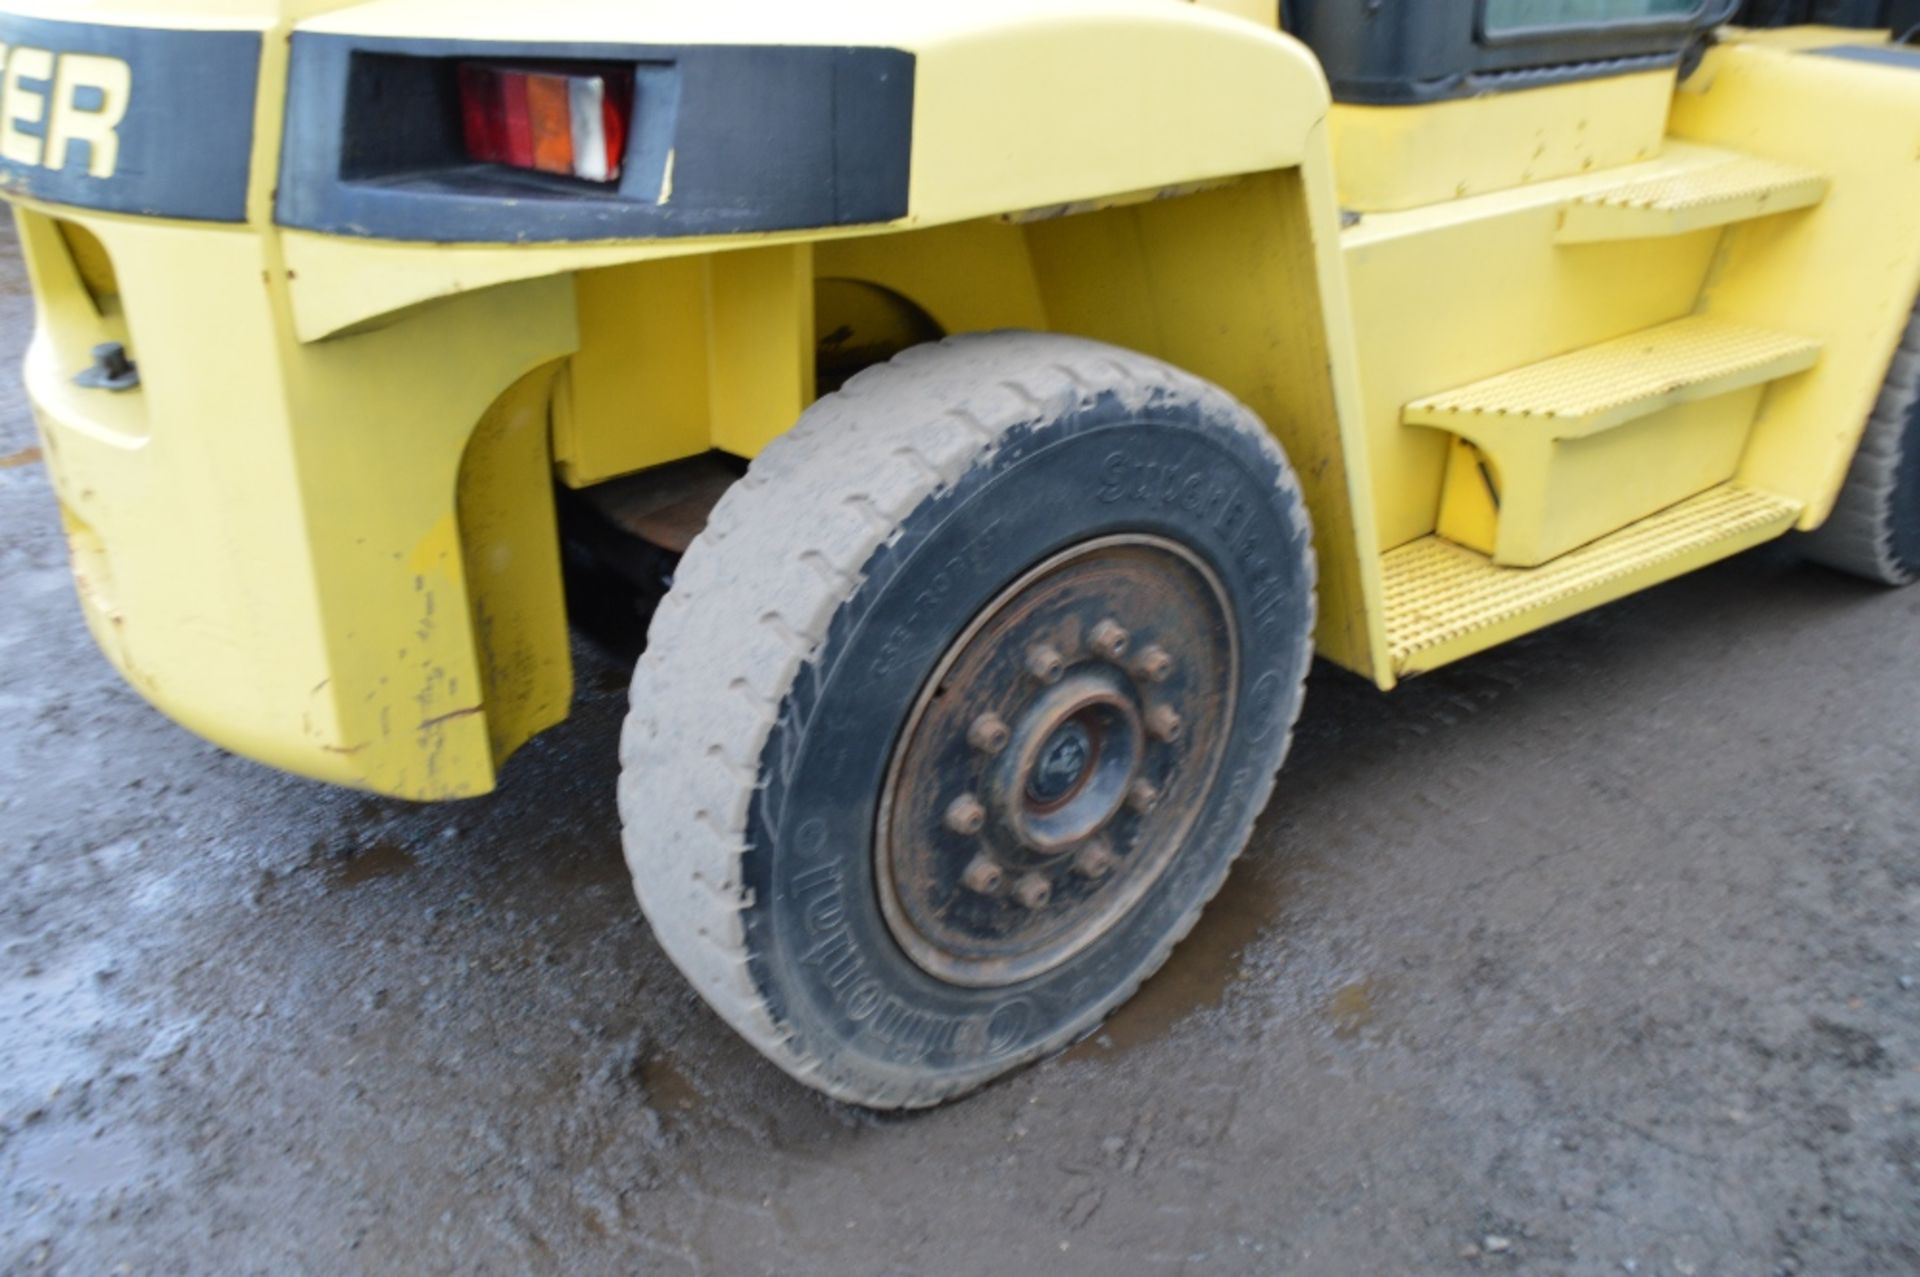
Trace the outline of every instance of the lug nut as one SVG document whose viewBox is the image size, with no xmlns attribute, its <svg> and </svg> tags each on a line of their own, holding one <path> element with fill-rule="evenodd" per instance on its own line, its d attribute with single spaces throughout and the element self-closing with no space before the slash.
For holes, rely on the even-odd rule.
<svg viewBox="0 0 1920 1277">
<path fill-rule="evenodd" d="M 1157 787 L 1143 778 L 1134 781 L 1128 790 L 1127 803 L 1132 810 L 1143 815 L 1151 813 L 1159 804 L 1161 795 Z"/>
<path fill-rule="evenodd" d="M 1016 901 L 1025 908 L 1036 911 L 1045 908 L 1051 898 L 1051 885 L 1047 878 L 1039 874 L 1026 874 L 1016 883 L 1013 894 Z"/>
<path fill-rule="evenodd" d="M 977 797 L 969 793 L 954 799 L 947 808 L 944 819 L 947 827 L 955 833 L 968 836 L 977 834 L 983 829 L 986 818 L 985 808 Z"/>
<path fill-rule="evenodd" d="M 1116 862 L 1114 854 L 1103 839 L 1095 839 L 1082 846 L 1074 857 L 1073 868 L 1075 873 L 1090 880 L 1096 880 L 1106 877 L 1112 870 Z"/>
<path fill-rule="evenodd" d="M 1089 646 L 1101 656 L 1111 661 L 1119 661 L 1126 652 L 1130 637 L 1126 629 L 1109 617 L 1097 623 L 1089 634 Z"/>
<path fill-rule="evenodd" d="M 1040 643 L 1030 647 L 1027 652 L 1027 668 L 1034 677 L 1043 683 L 1052 684 L 1061 678 L 1065 668 L 1065 661 L 1059 650 L 1050 644 Z"/>
<path fill-rule="evenodd" d="M 1001 753 L 1010 741 L 1010 731 L 1006 723 L 997 715 L 987 712 L 975 719 L 968 730 L 968 741 L 975 750 L 991 755 Z"/>
<path fill-rule="evenodd" d="M 1134 666 L 1135 672 L 1143 679 L 1152 683 L 1162 683 L 1171 675 L 1174 664 L 1172 657 L 1165 649 L 1157 645 L 1151 645 L 1141 652 Z"/>
<path fill-rule="evenodd" d="M 1180 716 L 1171 706 L 1161 705 L 1153 708 L 1146 716 L 1146 726 L 1151 735 L 1163 742 L 1172 743 L 1178 740 L 1182 734 L 1183 724 Z"/>
<path fill-rule="evenodd" d="M 981 895 L 996 895 L 1004 882 L 1004 872 L 999 865 L 984 855 L 974 857 L 963 873 L 962 883 L 968 890 Z"/>
</svg>

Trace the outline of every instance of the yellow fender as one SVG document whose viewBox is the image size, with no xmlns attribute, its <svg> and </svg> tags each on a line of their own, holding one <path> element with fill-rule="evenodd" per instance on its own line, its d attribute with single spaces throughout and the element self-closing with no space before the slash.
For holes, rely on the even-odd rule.
<svg viewBox="0 0 1920 1277">
<path fill-rule="evenodd" d="M 891 48 L 913 55 L 915 71 L 909 210 L 891 228 L 904 230 L 1176 188 L 1217 178 L 1295 167 L 1306 157 L 1330 103 L 1318 62 L 1295 40 L 1240 18 L 1165 0 L 990 0 L 958 7 L 852 3 L 795 6 L 747 0 L 687 7 L 586 0 L 560 9 L 492 1 L 380 0 L 297 25 L 298 33 L 426 40 L 457 31 L 465 39 L 655 45 L 734 43 Z M 420 247 L 293 231 L 284 236 L 298 336 L 309 342 L 421 301 L 518 279 L 738 248 L 873 234 L 873 227 L 718 238 L 669 239 L 619 244 Z M 1206 67 L 1205 75 L 1169 75 L 1169 68 Z"/>
</svg>

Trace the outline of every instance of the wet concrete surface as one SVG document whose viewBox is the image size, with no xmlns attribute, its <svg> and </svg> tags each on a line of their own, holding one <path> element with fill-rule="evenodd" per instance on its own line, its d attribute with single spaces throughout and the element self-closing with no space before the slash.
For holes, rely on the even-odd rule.
<svg viewBox="0 0 1920 1277">
<path fill-rule="evenodd" d="M 879 1117 L 819 1099 L 764 1064 L 695 999 L 653 943 L 624 878 L 612 794 L 625 673 L 583 649 L 576 717 L 513 761 L 496 796 L 437 809 L 380 801 L 276 775 L 202 743 L 146 707 L 96 656 L 71 595 L 54 509 L 15 374 L 30 312 L 10 254 L 0 275 L 0 894 L 0 1273 L 1401 1274 L 1914 1274 L 1920 1261 L 1920 594 L 1879 592 L 1766 549 L 1382 696 L 1332 669 L 1316 672 L 1293 761 L 1240 869 L 1171 965 L 1097 1036 L 962 1103 L 915 1117 Z"/>
</svg>

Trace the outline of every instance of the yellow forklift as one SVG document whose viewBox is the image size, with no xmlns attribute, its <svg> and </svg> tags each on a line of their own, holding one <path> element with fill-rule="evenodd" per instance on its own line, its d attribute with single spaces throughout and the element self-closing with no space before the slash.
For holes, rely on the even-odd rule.
<svg viewBox="0 0 1920 1277">
<path fill-rule="evenodd" d="M 661 944 L 720 1015 L 796 1079 L 877 1108 L 935 1104 L 1083 1036 L 1155 970 L 1219 887 L 1274 786 L 1314 653 L 1382 688 L 1778 537 L 1826 564 L 1894 586 L 1920 573 L 1920 51 L 1913 0 L 1818 5 L 1857 26 L 1805 25 L 1807 4 L 1758 5 L 1742 28 L 1732 0 L 815 0 L 553 0 L 0 0 L 0 190 L 13 204 L 39 311 L 26 371 L 88 621 L 107 658 L 161 711 L 236 752 L 317 779 L 422 802 L 487 793 L 516 748 L 569 712 L 571 626 L 643 625 L 618 796 L 638 897 Z"/>
</svg>

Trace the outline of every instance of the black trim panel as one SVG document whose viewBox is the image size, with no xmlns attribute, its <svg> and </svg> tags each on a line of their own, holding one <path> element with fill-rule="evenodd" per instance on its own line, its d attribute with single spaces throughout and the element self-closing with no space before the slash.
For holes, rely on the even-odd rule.
<svg viewBox="0 0 1920 1277">
<path fill-rule="evenodd" d="M 1814 55 L 1880 65 L 1891 66 L 1914 71 L 1920 71 L 1920 48 L 1859 46 L 1855 45 L 1831 47 L 1808 51 Z"/>
<path fill-rule="evenodd" d="M 0 109 L 20 134 L 32 140 L 41 162 L 31 163 L 0 156 L 0 191 L 100 210 L 198 220 L 237 222 L 245 218 L 262 38 L 254 32 L 168 30 L 88 24 L 0 15 L 0 40 L 17 53 L 32 48 L 54 55 L 54 79 L 23 81 L 25 100 L 0 102 Z M 69 82 L 68 102 L 54 101 L 62 62 L 72 54 L 124 62 L 131 82 L 124 114 L 110 129 L 118 144 L 112 174 L 92 176 L 93 144 L 77 138 L 56 157 L 46 150 L 50 118 L 62 111 L 99 120 L 119 109 L 86 75 Z"/>
<path fill-rule="evenodd" d="M 1690 47 L 1733 12 L 1738 0 L 1700 0 L 1691 13 L 1646 21 L 1608 21 L 1488 33 L 1484 23 L 1484 0 L 1308 0 L 1287 0 L 1291 31 L 1311 48 L 1324 67 L 1337 102 L 1383 105 L 1418 104 L 1680 66 Z"/>
<path fill-rule="evenodd" d="M 907 214 L 915 63 L 911 54 L 891 49 L 736 46 L 680 47 L 410 40 L 295 34 L 277 218 L 285 226 L 340 235 L 440 243 L 554 242 L 675 237 L 881 223 Z M 455 64 L 464 58 L 528 63 L 581 62 L 634 70 L 637 106 L 623 179 L 613 187 L 470 163 L 460 139 Z"/>
</svg>

